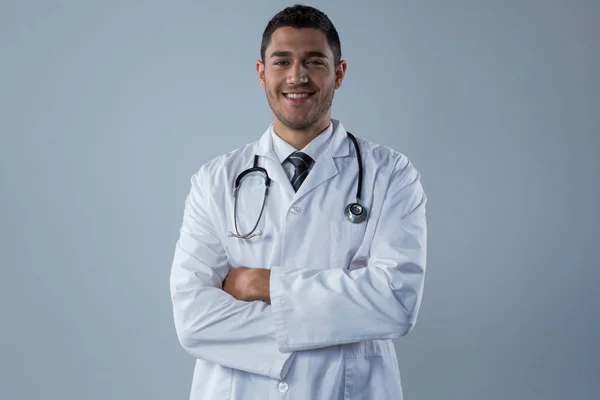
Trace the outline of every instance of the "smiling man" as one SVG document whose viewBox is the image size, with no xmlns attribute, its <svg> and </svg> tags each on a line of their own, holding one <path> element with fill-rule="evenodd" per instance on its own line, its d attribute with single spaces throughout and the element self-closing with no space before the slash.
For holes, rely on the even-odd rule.
<svg viewBox="0 0 600 400">
<path fill-rule="evenodd" d="M 266 38 L 261 51 L 262 61 L 257 62 L 257 71 L 261 86 L 265 89 L 269 104 L 274 114 L 274 131 L 288 143 L 300 150 L 330 125 L 330 112 L 335 90 L 341 86 L 346 69 L 346 62 L 340 60 L 340 52 L 339 39 L 336 32 L 333 28 L 326 33 L 314 28 L 297 28 L 289 26 L 283 26 L 276 29 Z M 269 31 L 278 26 L 274 24 Z M 331 39 L 332 46 L 328 45 Z"/>
<path fill-rule="evenodd" d="M 336 30 L 326 14 L 312 7 L 298 5 L 286 8 L 271 19 L 262 35 L 261 58 L 256 64 L 257 75 L 273 114 L 273 120 L 260 139 L 205 163 L 192 178 L 171 270 L 170 286 L 176 332 L 183 348 L 196 359 L 190 399 L 288 399 L 292 400 L 403 399 L 400 376 L 393 340 L 409 333 L 415 325 L 422 298 L 426 259 L 426 199 L 417 170 L 403 153 L 350 134 L 339 121 L 331 118 L 331 107 L 335 91 L 341 87 L 347 65 L 341 58 L 341 44 Z"/>
</svg>

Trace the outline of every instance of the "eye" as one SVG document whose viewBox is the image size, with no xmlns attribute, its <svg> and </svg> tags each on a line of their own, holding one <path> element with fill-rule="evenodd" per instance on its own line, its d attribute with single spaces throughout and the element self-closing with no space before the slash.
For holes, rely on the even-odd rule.
<svg viewBox="0 0 600 400">
<path fill-rule="evenodd" d="M 319 65 L 324 65 L 324 62 L 320 60 L 310 60 L 309 59 L 308 64 Z"/>
<path fill-rule="evenodd" d="M 288 63 L 290 62 L 283 60 L 279 60 L 281 61 L 277 61 L 273 64 L 275 65 L 282 66 L 290 64 Z"/>
</svg>

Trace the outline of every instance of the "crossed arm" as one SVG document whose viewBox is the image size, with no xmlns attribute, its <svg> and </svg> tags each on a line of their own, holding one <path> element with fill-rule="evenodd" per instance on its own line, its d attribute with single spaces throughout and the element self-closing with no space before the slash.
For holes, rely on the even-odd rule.
<svg viewBox="0 0 600 400">
<path fill-rule="evenodd" d="M 204 183 L 206 171 L 200 170 L 192 179 L 192 188 L 186 200 L 183 224 L 173 260 L 170 285 L 176 332 L 182 347 L 193 356 L 221 365 L 279 379 L 284 378 L 294 357 L 295 352 L 372 339 L 392 339 L 407 334 L 414 326 L 421 300 L 425 269 L 426 239 L 425 208 L 426 198 L 419 180 L 419 174 L 406 159 L 400 158 L 394 166 L 366 265 L 352 271 L 341 268 L 292 268 L 284 266 L 272 266 L 268 269 L 239 267 L 232 269 L 209 217 Z M 305 293 L 310 293 L 318 302 L 308 300 Z"/>
</svg>

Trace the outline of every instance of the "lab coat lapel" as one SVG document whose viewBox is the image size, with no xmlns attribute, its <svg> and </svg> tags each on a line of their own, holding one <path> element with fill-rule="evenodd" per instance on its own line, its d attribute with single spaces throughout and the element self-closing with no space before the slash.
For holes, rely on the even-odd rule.
<svg viewBox="0 0 600 400">
<path fill-rule="evenodd" d="M 334 132 L 328 147 L 316 161 L 306 179 L 295 194 L 297 199 L 303 196 L 324 183 L 340 173 L 335 162 L 335 158 L 348 156 L 350 153 L 349 149 L 350 143 L 345 130 L 340 122 L 336 121 Z"/>
<path fill-rule="evenodd" d="M 260 166 L 266 169 L 271 180 L 278 184 L 290 199 L 294 196 L 295 193 L 291 184 L 284 170 L 282 165 L 273 149 L 272 139 L 269 128 L 267 130 L 256 145 L 255 150 L 255 154 L 260 156 L 259 165 Z"/>
</svg>

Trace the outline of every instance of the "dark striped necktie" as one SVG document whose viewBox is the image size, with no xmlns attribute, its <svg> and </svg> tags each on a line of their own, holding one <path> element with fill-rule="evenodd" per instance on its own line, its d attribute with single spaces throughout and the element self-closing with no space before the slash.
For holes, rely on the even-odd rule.
<svg viewBox="0 0 600 400">
<path fill-rule="evenodd" d="M 292 187 L 296 192 L 306 178 L 310 169 L 314 162 L 314 160 L 308 155 L 300 151 L 296 151 L 290 155 L 287 159 L 294 165 L 295 171 L 291 181 Z"/>
</svg>

